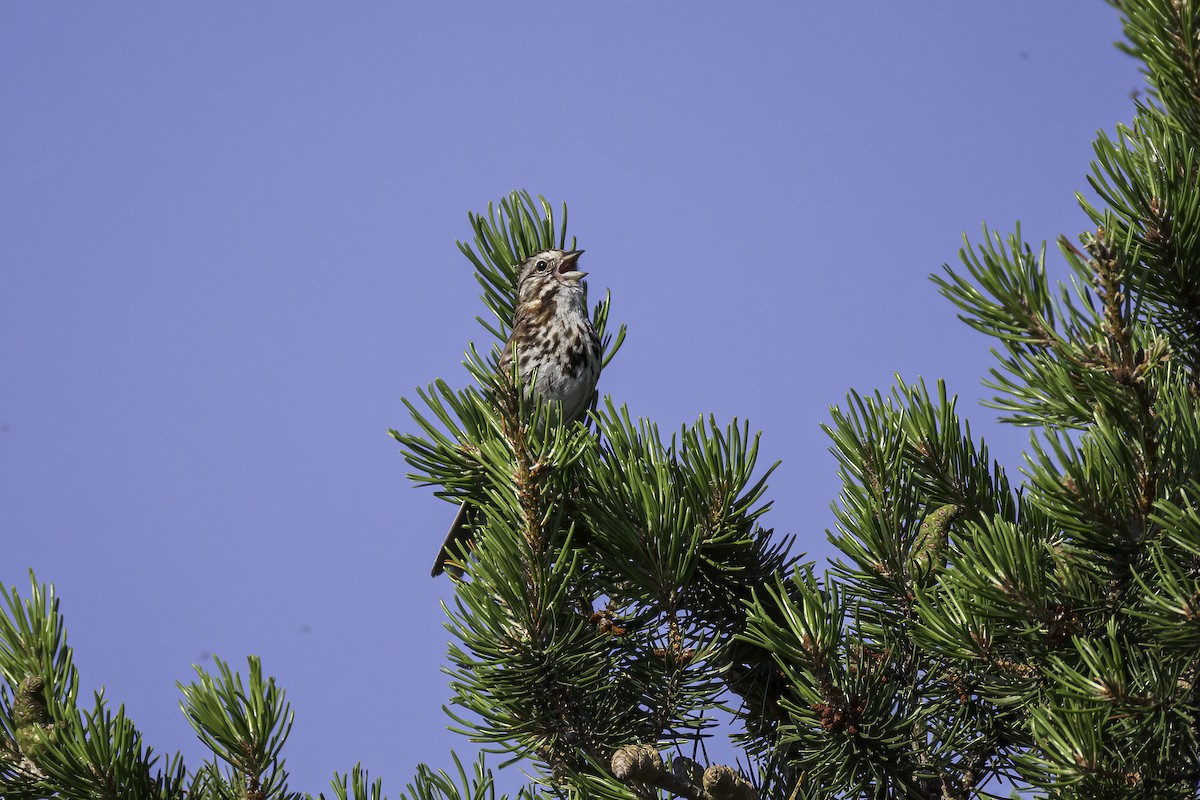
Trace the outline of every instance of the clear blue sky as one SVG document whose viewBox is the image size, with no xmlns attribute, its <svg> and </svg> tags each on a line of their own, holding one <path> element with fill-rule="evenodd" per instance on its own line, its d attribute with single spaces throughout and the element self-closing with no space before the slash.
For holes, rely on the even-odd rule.
<svg viewBox="0 0 1200 800">
<path fill-rule="evenodd" d="M 1099 0 L 941 3 L 674 3 L 630 4 L 3 3 L 0 7 L 0 408 L 0 582 L 25 588 L 29 568 L 58 587 L 84 684 L 123 704 L 157 750 L 200 752 L 178 709 L 177 682 L 213 652 L 241 667 L 253 652 L 288 691 L 298 718 L 287 753 L 295 790 L 323 791 L 331 774 L 361 759 L 395 796 L 421 760 L 442 768 L 462 738 L 446 732 L 443 610 L 452 587 L 427 569 L 454 510 L 404 479 L 407 468 L 385 428 L 412 428 L 399 399 L 438 377 L 464 384 L 463 348 L 486 335 L 472 319 L 484 306 L 455 240 L 471 236 L 465 213 L 520 187 L 569 204 L 593 295 L 612 289 L 614 319 L 630 326 L 626 347 L 601 379 L 601 390 L 669 430 L 709 412 L 763 430 L 763 464 L 782 458 L 767 522 L 822 559 L 838 482 L 820 425 L 849 389 L 887 389 L 893 376 L 946 378 L 974 425 L 1013 469 L 1026 434 L 998 429 L 978 403 L 989 343 L 965 327 L 927 280 L 984 221 L 1007 232 L 1019 219 L 1029 240 L 1076 234 L 1086 223 L 1072 196 L 1085 187 L 1094 133 L 1130 119 L 1138 66 L 1111 46 L 1120 34 L 1116 12 Z"/>
</svg>

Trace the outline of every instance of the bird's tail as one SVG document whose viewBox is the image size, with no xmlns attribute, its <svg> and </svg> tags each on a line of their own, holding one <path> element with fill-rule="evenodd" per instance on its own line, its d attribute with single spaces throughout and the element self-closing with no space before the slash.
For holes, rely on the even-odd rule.
<svg viewBox="0 0 1200 800">
<path fill-rule="evenodd" d="M 453 559 L 463 550 L 463 543 L 470 540 L 470 530 L 466 523 L 468 519 L 468 508 L 466 502 L 462 503 L 442 544 L 431 571 L 431 576 L 436 577 L 448 569 L 456 576 L 461 576 L 462 570 Z"/>
</svg>

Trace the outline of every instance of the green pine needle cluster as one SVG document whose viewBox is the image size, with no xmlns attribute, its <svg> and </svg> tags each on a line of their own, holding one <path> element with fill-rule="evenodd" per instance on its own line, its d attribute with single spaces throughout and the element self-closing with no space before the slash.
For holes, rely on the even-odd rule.
<svg viewBox="0 0 1200 800">
<path fill-rule="evenodd" d="M 391 433 L 403 447 L 417 483 L 439 486 L 446 496 L 466 499 L 481 521 L 449 614 L 453 716 L 462 732 L 536 766 L 545 785 L 586 785 L 591 795 L 622 797 L 628 791 L 608 766 L 619 749 L 630 744 L 677 745 L 692 742 L 713 725 L 713 710 L 724 698 L 723 675 L 748 648 L 734 636 L 742 628 L 750 590 L 788 566 L 787 541 L 775 542 L 757 522 L 770 506 L 762 499 L 770 470 L 756 470 L 758 443 L 746 423 L 702 420 L 665 439 L 653 422 L 632 419 L 626 409 L 605 396 L 584 424 L 546 424 L 544 417 L 555 412 L 538 398 L 514 390 L 512 376 L 495 375 L 498 350 L 511 327 L 515 286 L 514 265 L 537 250 L 566 245 L 566 223 L 556 227 L 549 203 L 515 192 L 487 215 L 471 215 L 476 245 L 459 244 L 474 266 L 492 322 L 481 321 L 494 339 L 489 359 L 470 346 L 465 363 L 480 389 L 453 390 L 443 382 L 418 391 L 420 403 L 407 403 L 420 434 Z M 609 361 L 625 336 L 607 332 L 608 297 L 592 313 Z"/>
</svg>

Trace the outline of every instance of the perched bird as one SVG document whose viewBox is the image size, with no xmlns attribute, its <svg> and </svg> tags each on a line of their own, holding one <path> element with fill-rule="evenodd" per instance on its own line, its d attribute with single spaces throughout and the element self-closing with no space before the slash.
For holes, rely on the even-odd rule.
<svg viewBox="0 0 1200 800">
<path fill-rule="evenodd" d="M 499 367 L 502 372 L 511 373 L 514 355 L 518 360 L 518 372 L 522 381 L 535 380 L 534 388 L 543 398 L 561 403 L 563 424 L 569 424 L 582 417 L 591 403 L 601 368 L 601 345 L 585 306 L 584 288 L 580 281 L 588 274 L 577 270 L 577 262 L 583 251 L 544 250 L 530 256 L 520 265 L 512 330 L 501 355 Z M 463 502 L 442 545 L 431 571 L 432 577 L 441 574 L 458 549 L 460 541 L 469 538 L 467 504 Z"/>
</svg>

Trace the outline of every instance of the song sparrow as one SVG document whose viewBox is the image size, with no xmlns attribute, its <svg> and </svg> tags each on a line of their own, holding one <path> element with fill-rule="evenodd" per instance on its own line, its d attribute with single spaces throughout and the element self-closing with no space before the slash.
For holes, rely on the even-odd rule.
<svg viewBox="0 0 1200 800">
<path fill-rule="evenodd" d="M 518 273 L 517 296 L 511 333 L 500 358 L 499 369 L 510 373 L 514 354 L 519 360 L 517 370 L 523 381 L 535 380 L 534 389 L 546 399 L 561 403 L 563 423 L 568 424 L 581 418 L 591 403 L 601 368 L 601 344 L 585 308 L 584 289 L 580 281 L 588 274 L 575 269 L 582 251 L 545 250 L 534 254 L 523 262 Z M 468 507 L 465 502 L 460 508 L 444 541 L 431 571 L 432 577 L 441 574 L 458 549 L 460 541 L 470 537 L 467 525 Z"/>
</svg>

